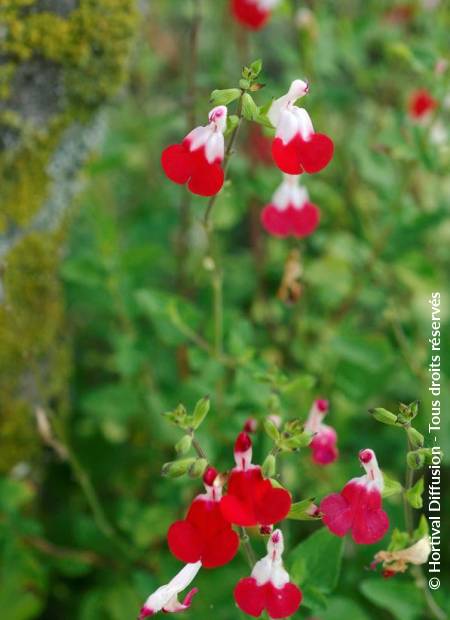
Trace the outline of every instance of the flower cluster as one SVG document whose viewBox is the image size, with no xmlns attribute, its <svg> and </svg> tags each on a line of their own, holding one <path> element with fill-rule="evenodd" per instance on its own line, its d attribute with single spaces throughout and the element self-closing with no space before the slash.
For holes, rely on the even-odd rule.
<svg viewBox="0 0 450 620">
<path fill-rule="evenodd" d="M 210 111 L 207 125 L 196 127 L 178 144 L 173 144 L 164 149 L 161 158 L 162 167 L 168 179 L 179 184 L 185 184 L 192 193 L 205 197 L 214 196 L 222 189 L 224 183 L 225 135 L 228 126 L 235 137 L 240 120 L 237 116 L 228 116 L 227 104 L 239 98 L 238 112 L 247 119 L 271 125 L 276 130 L 270 146 L 271 159 L 283 174 L 283 181 L 261 213 L 261 222 L 266 231 L 275 236 L 282 237 L 290 236 L 303 237 L 310 235 L 318 226 L 320 215 L 319 208 L 310 201 L 307 190 L 300 183 L 300 175 L 304 173 L 314 174 L 326 167 L 332 158 L 334 149 L 332 140 L 324 134 L 315 132 L 311 118 L 305 108 L 296 107 L 296 102 L 308 93 L 309 87 L 305 81 L 298 79 L 293 81 L 287 93 L 272 102 L 266 116 L 253 100 L 250 93 L 263 87 L 255 81 L 261 69 L 261 61 L 256 61 L 249 67 L 244 67 L 240 87 L 212 92 L 212 100 L 221 103 Z M 247 10 L 261 10 L 260 4 L 268 5 L 268 0 L 255 1 L 247 0 L 233 3 L 236 13 L 248 15 Z M 265 139 L 262 134 L 253 132 L 260 148 Z M 232 138 L 227 149 L 227 157 L 231 150 Z"/>
<path fill-rule="evenodd" d="M 376 542 L 384 536 L 389 526 L 388 518 L 381 506 L 382 475 L 372 450 L 362 450 L 358 457 L 367 474 L 349 482 L 340 494 L 332 494 L 322 500 L 319 508 L 310 499 L 293 504 L 290 493 L 270 478 L 275 470 L 267 474 L 267 460 L 274 462 L 277 451 L 297 451 L 300 439 L 308 436 L 314 462 L 321 465 L 330 463 L 337 458 L 336 433 L 332 428 L 323 424 L 323 417 L 328 411 L 328 400 L 316 398 L 304 426 L 297 420 L 287 423 L 281 429 L 281 420 L 265 419 L 263 427 L 276 444 L 262 467 L 252 462 L 252 441 L 248 433 L 257 431 L 258 424 L 254 418 L 249 418 L 236 439 L 234 447 L 235 466 L 225 475 L 206 463 L 202 476 L 205 492 L 193 498 L 184 519 L 174 522 L 168 530 L 168 545 L 172 555 L 186 564 L 173 579 L 150 595 L 140 611 L 139 620 L 149 617 L 159 612 L 178 612 L 186 610 L 191 604 L 197 588 L 190 589 L 181 602 L 178 597 L 192 582 L 201 568 L 214 569 L 232 561 L 238 550 L 240 541 L 236 528 L 248 539 L 245 528 L 258 527 L 261 536 L 267 536 L 267 554 L 252 564 L 250 576 L 239 579 L 234 589 L 235 604 L 245 613 L 253 617 L 260 617 L 265 611 L 272 620 L 289 617 L 297 611 L 302 599 L 302 591 L 291 579 L 283 564 L 284 541 L 282 531 L 273 526 L 287 518 L 310 520 L 322 518 L 325 525 L 332 533 L 341 536 L 350 531 L 355 543 L 368 544 Z M 181 428 L 197 428 L 200 419 L 204 420 L 208 407 L 204 398 L 198 404 L 192 417 L 181 406 L 167 415 L 178 422 Z M 375 562 L 386 562 L 402 571 L 404 561 L 415 562 L 414 555 L 403 554 L 392 556 L 381 551 L 375 558 Z M 177 462 L 192 469 L 193 458 Z M 179 475 L 181 465 L 173 470 Z M 174 467 L 174 463 L 168 463 L 169 469 Z"/>
</svg>

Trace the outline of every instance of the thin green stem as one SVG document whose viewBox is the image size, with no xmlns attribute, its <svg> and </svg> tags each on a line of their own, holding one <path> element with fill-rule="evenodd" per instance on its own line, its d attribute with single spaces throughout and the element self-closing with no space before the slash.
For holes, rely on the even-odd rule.
<svg viewBox="0 0 450 620">
<path fill-rule="evenodd" d="M 241 547 L 243 551 L 249 565 L 250 569 L 254 569 L 253 568 L 256 562 L 256 558 L 254 552 L 249 536 L 245 527 L 240 527 L 240 535 Z"/>
</svg>

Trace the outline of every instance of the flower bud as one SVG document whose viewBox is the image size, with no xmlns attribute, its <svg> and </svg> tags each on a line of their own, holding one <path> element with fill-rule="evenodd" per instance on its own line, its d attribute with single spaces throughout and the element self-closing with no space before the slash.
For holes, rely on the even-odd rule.
<svg viewBox="0 0 450 620">
<path fill-rule="evenodd" d="M 280 435 L 280 434 L 275 424 L 272 419 L 268 418 L 267 417 L 264 421 L 264 429 L 267 435 L 275 442 L 279 441 Z"/>
<path fill-rule="evenodd" d="M 192 443 L 192 436 L 190 435 L 184 435 L 175 445 L 175 450 L 178 454 L 182 455 L 188 452 L 191 447 Z"/>
<path fill-rule="evenodd" d="M 247 79 L 242 78 L 239 82 L 239 85 L 242 90 L 245 90 L 249 88 L 250 87 L 250 83 Z"/>
<path fill-rule="evenodd" d="M 391 412 L 383 408 L 375 408 L 368 410 L 376 420 L 382 423 L 389 425 L 396 425 L 397 421 L 397 416 Z"/>
<path fill-rule="evenodd" d="M 190 467 L 192 466 L 196 459 L 194 458 L 188 458 L 179 460 L 165 463 L 162 468 L 162 475 L 166 477 L 173 478 L 179 477 L 187 473 Z"/>
<path fill-rule="evenodd" d="M 192 418 L 192 427 L 194 430 L 198 429 L 206 417 L 209 411 L 210 407 L 210 400 L 208 395 L 197 402 L 194 411 Z"/>
<path fill-rule="evenodd" d="M 237 99 L 238 99 L 241 93 L 241 90 L 237 88 L 229 88 L 231 89 L 215 90 L 211 92 L 210 102 L 216 105 L 227 105 Z"/>
<path fill-rule="evenodd" d="M 424 466 L 425 462 L 425 454 L 421 451 L 416 450 L 414 451 L 409 451 L 406 458 L 408 467 L 411 469 L 416 470 L 420 469 Z"/>
<path fill-rule="evenodd" d="M 258 117 L 259 111 L 258 107 L 249 93 L 244 93 L 242 97 L 242 111 L 243 115 L 246 119 L 251 121 L 256 119 Z"/>
<path fill-rule="evenodd" d="M 424 489 L 424 480 L 422 476 L 411 489 L 409 489 L 405 494 L 408 501 L 411 506 L 416 509 L 420 509 L 423 505 L 423 501 L 422 497 Z"/>
<path fill-rule="evenodd" d="M 202 477 L 206 469 L 208 464 L 207 459 L 203 458 L 197 458 L 194 462 L 189 468 L 188 473 L 191 478 L 198 478 Z"/>
<path fill-rule="evenodd" d="M 273 454 L 269 454 L 264 461 L 262 465 L 262 472 L 264 477 L 269 478 L 273 477 L 275 475 L 276 469 L 276 460 L 274 455 Z"/>
<path fill-rule="evenodd" d="M 422 448 L 424 444 L 424 438 L 422 434 L 414 428 L 413 427 L 409 427 L 408 429 L 407 427 L 407 433 L 409 441 L 412 447 L 412 448 L 416 449 L 418 448 Z"/>
</svg>

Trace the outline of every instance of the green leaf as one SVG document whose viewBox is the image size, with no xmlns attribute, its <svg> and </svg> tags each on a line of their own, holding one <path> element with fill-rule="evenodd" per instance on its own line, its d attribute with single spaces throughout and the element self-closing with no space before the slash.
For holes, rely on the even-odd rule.
<svg viewBox="0 0 450 620">
<path fill-rule="evenodd" d="M 422 598 L 419 590 L 412 585 L 414 584 L 391 580 L 384 580 L 377 578 L 372 578 L 362 582 L 360 586 L 361 593 L 375 605 L 390 612 L 393 616 L 399 620 L 415 620 L 421 616 Z"/>
<path fill-rule="evenodd" d="M 321 620 L 370 620 L 369 617 L 361 606 L 351 599 L 345 597 L 337 596 L 331 598 L 328 602 L 327 608 L 320 615 Z"/>
<path fill-rule="evenodd" d="M 260 73 L 262 69 L 263 64 L 261 59 L 257 59 L 250 64 L 250 68 L 252 73 L 252 77 L 253 79 L 257 78 Z"/>
<path fill-rule="evenodd" d="M 237 99 L 238 99 L 241 94 L 241 90 L 237 88 L 233 88 L 229 89 L 217 90 L 212 91 L 210 98 L 211 103 L 215 105 L 227 105 Z"/>
<path fill-rule="evenodd" d="M 423 505 L 423 501 L 422 497 L 424 489 L 424 479 L 422 476 L 415 484 L 413 487 L 405 492 L 406 497 L 411 506 L 416 509 L 420 509 Z"/>
<path fill-rule="evenodd" d="M 305 605 L 313 609 L 320 608 L 317 595 L 327 595 L 336 587 L 339 577 L 342 557 L 343 539 L 332 535 L 324 526 L 299 544 L 291 553 L 289 558 L 292 563 L 290 574 L 293 581 L 301 586 L 306 592 L 308 587 L 312 593 L 308 597 L 305 596 Z"/>
</svg>

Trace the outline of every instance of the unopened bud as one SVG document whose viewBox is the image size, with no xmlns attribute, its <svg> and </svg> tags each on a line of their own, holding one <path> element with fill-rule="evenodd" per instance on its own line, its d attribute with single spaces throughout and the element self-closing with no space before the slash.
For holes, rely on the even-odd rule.
<svg viewBox="0 0 450 620">
<path fill-rule="evenodd" d="M 253 99 L 250 94 L 244 93 L 242 97 L 242 113 L 245 118 L 250 121 L 254 120 L 258 117 L 259 111 L 258 107 Z"/>
<path fill-rule="evenodd" d="M 407 427 L 407 433 L 409 441 L 412 447 L 412 448 L 416 449 L 418 448 L 422 448 L 424 444 L 424 438 L 422 434 L 414 428 L 413 427 L 409 427 L 408 429 Z"/>
<path fill-rule="evenodd" d="M 207 459 L 203 458 L 197 458 L 194 462 L 189 469 L 188 473 L 191 478 L 199 478 L 203 476 L 208 464 Z"/>
<path fill-rule="evenodd" d="M 184 435 L 175 445 L 175 450 L 178 454 L 182 455 L 188 452 L 191 447 L 192 443 L 192 436 L 190 435 Z"/>
<path fill-rule="evenodd" d="M 419 449 L 414 451 L 409 451 L 406 458 L 408 467 L 414 470 L 420 469 L 424 466 L 425 462 L 425 456 Z"/>
<path fill-rule="evenodd" d="M 252 433 L 256 432 L 258 426 L 258 422 L 257 419 L 253 418 L 248 418 L 245 422 L 243 427 L 243 431 L 247 433 Z"/>
<path fill-rule="evenodd" d="M 264 429 L 266 433 L 272 440 L 276 442 L 279 440 L 280 434 L 275 424 L 270 418 L 266 418 L 264 421 Z"/>
<path fill-rule="evenodd" d="M 382 423 L 389 425 L 396 425 L 397 421 L 397 416 L 391 412 L 383 408 L 376 408 L 368 410 L 376 420 Z"/>
<path fill-rule="evenodd" d="M 210 401 L 208 395 L 197 402 L 194 411 L 192 418 L 192 427 L 195 431 L 202 423 L 206 417 L 209 411 L 210 407 Z"/>
<path fill-rule="evenodd" d="M 166 477 L 173 478 L 179 477 L 187 473 L 190 467 L 192 466 L 196 459 L 194 458 L 188 458 L 179 460 L 165 463 L 162 468 L 162 475 Z"/>
<path fill-rule="evenodd" d="M 273 454 L 269 454 L 264 461 L 262 467 L 262 472 L 264 477 L 269 478 L 273 477 L 275 475 L 276 469 L 276 460 L 274 455 Z"/>
</svg>

